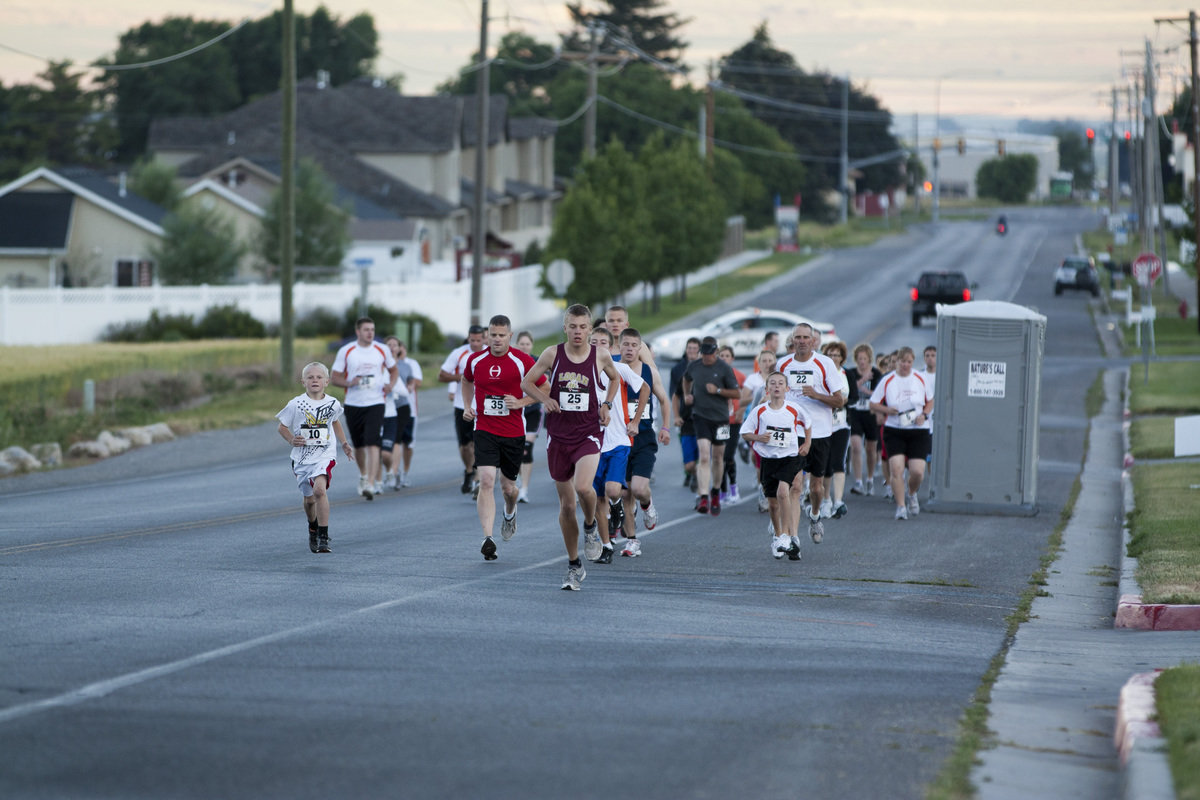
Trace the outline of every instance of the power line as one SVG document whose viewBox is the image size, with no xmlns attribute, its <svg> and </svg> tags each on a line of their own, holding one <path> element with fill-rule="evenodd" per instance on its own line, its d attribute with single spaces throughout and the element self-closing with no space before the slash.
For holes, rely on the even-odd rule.
<svg viewBox="0 0 1200 800">
<path fill-rule="evenodd" d="M 715 90 L 731 94 L 745 100 L 788 110 L 804 112 L 828 119 L 840 120 L 844 118 L 858 122 L 881 122 L 890 123 L 892 115 L 887 111 L 875 112 L 850 110 L 844 111 L 833 108 L 786 101 L 742 90 L 715 80 L 708 83 Z"/>
</svg>

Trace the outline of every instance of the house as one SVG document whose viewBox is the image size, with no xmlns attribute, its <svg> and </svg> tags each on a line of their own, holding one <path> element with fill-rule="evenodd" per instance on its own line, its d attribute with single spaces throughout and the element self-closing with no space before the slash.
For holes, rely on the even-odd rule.
<svg viewBox="0 0 1200 800">
<path fill-rule="evenodd" d="M 340 203 L 351 210 L 353 247 L 342 267 L 370 262 L 373 280 L 401 280 L 416 264 L 448 259 L 468 241 L 472 227 L 475 149 L 480 138 L 473 99 L 453 96 L 413 97 L 401 95 L 381 81 L 363 78 L 336 88 L 312 79 L 300 82 L 296 96 L 296 154 L 314 160 L 335 185 Z M 281 138 L 281 94 L 275 92 L 219 117 L 158 119 L 151 124 L 148 147 L 156 161 L 175 167 L 189 197 L 198 195 L 235 216 L 255 215 L 278 182 Z M 555 203 L 562 197 L 553 177 L 554 123 L 535 119 L 508 119 L 506 96 L 490 97 L 486 143 L 488 150 L 488 233 L 522 250 L 536 239 L 544 243 L 549 237 Z"/>
<path fill-rule="evenodd" d="M 152 249 L 161 241 L 166 210 L 126 189 L 123 173 L 115 183 L 94 170 L 81 167 L 39 168 L 0 188 L 0 285 L 17 287 L 80 286 L 114 285 L 121 286 L 149 286 L 156 280 Z"/>
</svg>

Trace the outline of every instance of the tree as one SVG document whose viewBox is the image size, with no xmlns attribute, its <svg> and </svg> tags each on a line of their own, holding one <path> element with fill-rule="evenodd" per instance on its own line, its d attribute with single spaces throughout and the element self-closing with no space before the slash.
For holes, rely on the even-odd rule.
<svg viewBox="0 0 1200 800">
<path fill-rule="evenodd" d="M 310 159 L 302 158 L 298 163 L 295 176 L 295 232 L 294 256 L 296 264 L 302 266 L 338 266 L 344 258 L 350 242 L 348 227 L 350 212 L 336 205 L 333 187 L 317 164 Z M 277 190 L 271 196 L 266 207 L 255 249 L 262 262 L 260 269 L 270 278 L 280 259 L 280 229 L 281 193 Z"/>
<path fill-rule="evenodd" d="M 675 34 L 689 21 L 672 12 L 664 13 L 659 12 L 665 4 L 664 0 L 606 0 L 608 12 L 589 12 L 584 10 L 581 2 L 566 4 L 577 31 L 564 39 L 564 45 L 573 50 L 588 50 L 590 43 L 582 39 L 579 31 L 598 24 L 603 29 L 597 32 L 604 40 L 603 48 L 610 51 L 621 47 L 613 38 L 626 39 L 642 51 L 664 62 L 677 64 L 688 44 Z"/>
<path fill-rule="evenodd" d="M 180 202 L 181 192 L 175 181 L 176 175 L 175 169 L 160 162 L 144 159 L 134 165 L 131 174 L 131 188 L 137 194 L 168 210 L 174 210 Z"/>
<path fill-rule="evenodd" d="M 224 284 L 235 274 L 240 260 L 245 253 L 245 246 L 237 241 L 234 226 L 216 209 L 205 208 L 199 204 L 188 204 L 163 219 L 164 239 L 151 252 L 158 264 L 158 274 L 164 285 Z"/>
<path fill-rule="evenodd" d="M 559 75 L 569 69 L 568 65 L 555 60 L 555 49 L 552 45 L 538 42 L 522 32 L 510 32 L 503 36 L 497 48 L 496 58 L 489 67 L 489 94 L 506 94 L 510 117 L 535 116 L 544 116 L 552 113 L 550 97 L 546 87 Z M 464 96 L 477 94 L 477 73 L 472 69 L 478 62 L 477 51 L 457 76 L 436 87 L 436 92 Z"/>
<path fill-rule="evenodd" d="M 976 175 L 977 194 L 981 197 L 990 197 L 1005 203 L 1025 203 L 1036 187 L 1038 164 L 1036 156 L 1029 154 L 1020 154 L 1001 157 L 983 162 Z"/>
<path fill-rule="evenodd" d="M 80 165 L 99 166 L 111 160 L 115 152 L 116 134 L 109 118 L 102 114 L 99 95 L 82 89 L 80 83 L 85 73 L 71 71 L 71 61 L 53 62 L 37 76 L 37 83 L 15 85 L 7 89 L 0 89 L 0 181 L 7 181 L 38 165 Z"/>
<path fill-rule="evenodd" d="M 277 90 L 280 82 L 282 12 L 277 11 L 267 17 L 247 23 L 226 38 L 185 57 L 143 69 L 109 69 L 99 83 L 115 109 L 120 133 L 120 156 L 130 160 L 144 152 L 150 122 L 157 116 L 208 116 L 227 112 L 254 98 Z M 298 78 L 314 77 L 319 69 L 329 72 L 332 84 L 341 84 L 367 73 L 379 50 L 372 16 L 364 12 L 343 23 L 321 6 L 310 16 L 296 14 Z M 112 66 L 135 64 L 180 54 L 229 32 L 236 23 L 217 20 L 206 21 L 171 15 L 158 23 L 145 23 L 122 34 L 114 57 L 100 63 Z"/>
<path fill-rule="evenodd" d="M 1092 188 L 1094 173 L 1094 164 L 1091 150 L 1088 146 L 1084 135 L 1076 128 L 1059 127 L 1054 134 L 1058 139 L 1059 169 L 1073 173 L 1074 179 L 1074 188 L 1088 190 Z"/>
</svg>

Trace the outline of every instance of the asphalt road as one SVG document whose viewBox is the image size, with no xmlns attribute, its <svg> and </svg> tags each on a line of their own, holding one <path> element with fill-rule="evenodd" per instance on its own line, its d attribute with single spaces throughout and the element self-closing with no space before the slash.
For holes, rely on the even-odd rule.
<svg viewBox="0 0 1200 800">
<path fill-rule="evenodd" d="M 312 556 L 284 448 L 270 425 L 198 435 L 79 469 L 4 480 L 0 540 L 0 795 L 7 798 L 646 797 L 675 798 L 919 798 L 951 749 L 962 713 L 1005 635 L 1004 621 L 1029 581 L 1079 470 L 1086 427 L 1083 398 L 1103 362 L 1083 295 L 1052 296 L 1052 266 L 1096 220 L 1087 211 L 1015 210 L 1009 237 L 997 238 L 987 220 L 926 227 L 871 247 L 838 252 L 757 303 L 831 319 L 849 344 L 869 337 L 879 349 L 933 343 L 935 328 L 910 328 L 906 285 L 924 268 L 962 268 L 980 284 L 979 296 L 1036 306 L 1048 316 L 1037 517 L 1023 518 L 929 513 L 898 523 L 882 498 L 851 499 L 847 518 L 828 522 L 823 544 L 804 543 L 800 563 L 770 558 L 764 517 L 748 501 L 712 519 L 693 514 L 675 444 L 661 452 L 655 490 L 662 521 L 644 537 L 644 556 L 589 567 L 583 592 L 560 591 L 565 562 L 551 486 L 540 464 L 514 540 L 500 544 L 498 561 L 484 563 L 474 506 L 462 495 L 447 403 L 434 393 L 423 405 L 415 486 L 369 503 L 354 495 L 354 471 L 342 464 L 334 472 L 331 556 Z"/>
</svg>

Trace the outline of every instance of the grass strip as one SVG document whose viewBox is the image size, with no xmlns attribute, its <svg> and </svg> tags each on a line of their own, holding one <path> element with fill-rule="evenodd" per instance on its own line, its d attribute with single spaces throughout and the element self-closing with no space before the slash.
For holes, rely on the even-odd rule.
<svg viewBox="0 0 1200 800">
<path fill-rule="evenodd" d="M 1131 534 L 1127 552 L 1129 556 L 1137 558 L 1136 578 L 1142 590 L 1144 603 L 1200 604 L 1200 538 L 1196 533 L 1196 522 L 1200 517 L 1200 487 L 1200 472 L 1194 463 L 1169 463 L 1137 466 L 1133 473 L 1135 508 L 1129 517 Z"/>
<path fill-rule="evenodd" d="M 1171 768 L 1177 800 L 1200 800 L 1200 664 L 1191 663 L 1167 669 L 1155 681 L 1157 720 L 1167 742 L 1168 760 Z"/>
</svg>

